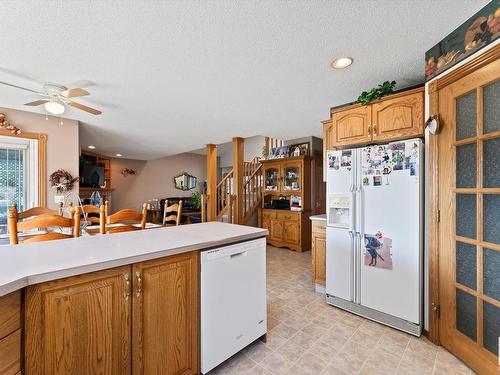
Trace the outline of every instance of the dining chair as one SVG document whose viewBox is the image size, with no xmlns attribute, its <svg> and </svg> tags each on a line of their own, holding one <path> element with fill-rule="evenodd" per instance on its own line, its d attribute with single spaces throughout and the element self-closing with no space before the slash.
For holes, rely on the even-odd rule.
<svg viewBox="0 0 500 375">
<path fill-rule="evenodd" d="M 146 224 L 147 210 L 147 204 L 145 203 L 143 204 L 142 211 L 138 212 L 132 209 L 123 209 L 113 214 L 109 215 L 106 214 L 108 206 L 106 201 L 104 208 L 105 222 L 101 224 L 102 228 L 102 234 L 106 233 L 107 234 L 145 229 Z M 118 226 L 110 226 L 113 224 L 122 224 Z M 140 224 L 140 226 L 134 225 L 132 224 Z M 106 226 L 111 225 L 108 227 Z"/>
<path fill-rule="evenodd" d="M 102 213 L 104 213 L 104 209 L 100 209 L 104 206 L 103 205 L 99 206 L 89 205 L 82 205 L 81 208 L 82 213 L 81 214 L 81 219 L 94 224 L 100 224 L 100 218 Z"/>
<path fill-rule="evenodd" d="M 182 199 L 170 205 L 168 204 L 168 200 L 165 200 L 164 207 L 163 226 L 176 226 L 180 225 L 182 214 Z"/>
<path fill-rule="evenodd" d="M 15 245 L 22 243 L 27 243 L 44 241 L 71 238 L 80 236 L 80 207 L 75 207 L 73 215 L 69 218 L 63 217 L 56 212 L 51 214 L 50 212 L 42 210 L 37 210 L 31 211 L 29 216 L 24 212 L 18 212 L 17 208 L 14 204 L 8 211 L 8 220 L 10 244 Z M 63 233 L 60 229 L 66 228 L 71 233 Z M 32 212 L 40 212 L 40 215 L 33 215 Z M 28 231 L 38 230 L 43 232 L 30 232 Z M 22 241 L 18 237 L 23 237 Z"/>
<path fill-rule="evenodd" d="M 12 206 L 16 211 L 18 220 L 24 220 L 30 218 L 34 216 L 39 216 L 46 215 L 44 216 L 58 215 L 62 215 L 63 202 L 62 204 L 61 202 L 57 211 L 44 207 L 34 207 L 24 211 L 20 212 L 17 211 L 17 204 L 14 203 Z"/>
</svg>

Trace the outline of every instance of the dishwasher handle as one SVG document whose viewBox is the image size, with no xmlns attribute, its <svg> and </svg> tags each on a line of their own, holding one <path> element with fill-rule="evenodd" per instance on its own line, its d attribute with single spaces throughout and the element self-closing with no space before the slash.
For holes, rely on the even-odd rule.
<svg viewBox="0 0 500 375">
<path fill-rule="evenodd" d="M 234 253 L 230 255 L 230 259 L 232 259 L 237 258 L 242 256 L 246 256 L 248 252 L 249 251 L 246 250 L 242 251 L 238 253 Z"/>
</svg>

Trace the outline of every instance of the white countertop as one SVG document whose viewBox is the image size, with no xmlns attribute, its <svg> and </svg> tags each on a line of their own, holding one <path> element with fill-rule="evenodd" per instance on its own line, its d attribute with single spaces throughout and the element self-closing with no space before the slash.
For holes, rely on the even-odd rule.
<svg viewBox="0 0 500 375">
<path fill-rule="evenodd" d="M 326 214 L 322 214 L 320 215 L 316 215 L 310 216 L 310 220 L 315 220 L 326 221 Z"/>
<path fill-rule="evenodd" d="M 33 284 L 115 267 L 195 250 L 200 250 L 209 248 L 262 237 L 268 234 L 266 229 L 217 222 L 204 223 L 153 229 L 104 235 L 88 236 L 68 239 L 0 247 L 0 296 Z"/>
</svg>

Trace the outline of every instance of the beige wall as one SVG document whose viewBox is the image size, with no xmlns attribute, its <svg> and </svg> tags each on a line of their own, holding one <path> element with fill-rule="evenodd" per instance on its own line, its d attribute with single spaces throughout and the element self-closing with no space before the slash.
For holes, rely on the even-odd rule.
<svg viewBox="0 0 500 375">
<path fill-rule="evenodd" d="M 112 174 L 112 188 L 116 189 L 112 192 L 112 206 L 111 211 L 115 212 L 121 209 L 126 208 L 140 209 L 143 203 L 153 198 L 178 197 L 190 197 L 194 191 L 201 191 L 206 177 L 206 156 L 192 153 L 184 153 L 178 155 L 152 160 L 146 161 L 116 158 L 112 160 L 111 166 Z M 184 172 L 186 172 L 198 178 L 198 188 L 188 191 L 182 191 L 174 188 L 173 177 Z M 124 168 L 135 169 L 138 173 L 134 175 L 123 176 L 120 171 Z"/>
<path fill-rule="evenodd" d="M 47 134 L 47 205 L 50 209 L 58 207 L 54 202 L 54 192 L 48 182 L 48 176 L 58 169 L 63 169 L 68 171 L 74 176 L 79 176 L 79 122 L 75 120 L 64 119 L 64 124 L 60 126 L 60 118 L 51 116 L 46 120 L 44 114 L 33 113 L 17 110 L 5 108 L 0 108 L 0 113 L 5 113 L 7 121 L 19 128 L 25 132 Z M 75 201 L 74 197 L 78 196 L 78 185 L 77 183 L 72 192 L 74 193 L 70 199 Z"/>
</svg>

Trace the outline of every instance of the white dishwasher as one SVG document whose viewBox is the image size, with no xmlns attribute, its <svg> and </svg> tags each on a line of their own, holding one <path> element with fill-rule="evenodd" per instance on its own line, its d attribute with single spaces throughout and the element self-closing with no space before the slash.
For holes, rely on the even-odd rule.
<svg viewBox="0 0 500 375">
<path fill-rule="evenodd" d="M 205 374 L 267 332 L 266 281 L 266 242 L 265 238 L 258 239 L 224 247 L 209 250 L 201 252 L 201 373 Z"/>
</svg>

